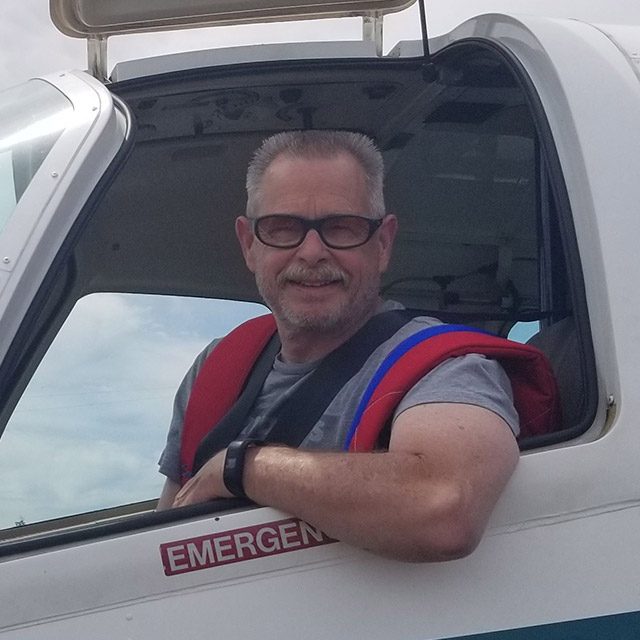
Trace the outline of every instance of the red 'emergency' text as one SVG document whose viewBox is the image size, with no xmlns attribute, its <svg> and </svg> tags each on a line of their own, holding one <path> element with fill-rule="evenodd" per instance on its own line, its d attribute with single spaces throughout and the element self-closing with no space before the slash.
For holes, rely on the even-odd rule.
<svg viewBox="0 0 640 640">
<path fill-rule="evenodd" d="M 258 558 L 336 542 L 316 528 L 303 521 L 292 518 L 214 534 L 162 544 L 160 548 L 165 574 L 168 576 Z"/>
</svg>

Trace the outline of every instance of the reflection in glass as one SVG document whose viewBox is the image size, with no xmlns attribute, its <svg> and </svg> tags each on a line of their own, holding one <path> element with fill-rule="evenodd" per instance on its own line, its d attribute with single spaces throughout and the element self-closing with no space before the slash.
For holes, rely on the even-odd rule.
<svg viewBox="0 0 640 640">
<path fill-rule="evenodd" d="M 0 93 L 0 234 L 5 227 L 20 199 L 47 155 L 68 124 L 73 114 L 73 109 L 69 100 L 50 84 L 40 80 L 33 80 Z"/>
<path fill-rule="evenodd" d="M 96 293 L 81 298 L 76 304 L 33 376 L 0 438 L 0 529 L 156 498 L 165 479 L 157 472 L 157 461 L 164 446 L 177 387 L 197 354 L 215 337 L 223 335 L 248 318 L 263 314 L 268 310 L 262 305 L 237 301 L 169 296 L 111 293 Z"/>
</svg>

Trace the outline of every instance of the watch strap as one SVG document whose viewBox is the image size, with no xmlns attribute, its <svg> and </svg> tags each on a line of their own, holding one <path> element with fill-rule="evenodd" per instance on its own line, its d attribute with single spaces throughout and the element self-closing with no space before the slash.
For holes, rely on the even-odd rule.
<svg viewBox="0 0 640 640">
<path fill-rule="evenodd" d="M 248 438 L 250 439 L 238 440 L 233 441 L 227 446 L 223 469 L 223 481 L 225 486 L 234 496 L 242 498 L 248 498 L 245 492 L 243 478 L 246 453 L 247 449 L 251 447 L 260 446 L 266 443 L 262 440 Z"/>
</svg>

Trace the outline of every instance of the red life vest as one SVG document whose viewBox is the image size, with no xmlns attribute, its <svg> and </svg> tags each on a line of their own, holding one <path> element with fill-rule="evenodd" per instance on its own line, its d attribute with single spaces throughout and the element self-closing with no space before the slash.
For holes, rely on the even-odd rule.
<svg viewBox="0 0 640 640">
<path fill-rule="evenodd" d="M 376 372 L 363 396 L 343 449 L 355 452 L 372 450 L 382 429 L 405 394 L 420 378 L 446 359 L 472 353 L 478 353 L 499 361 L 511 381 L 515 406 L 520 418 L 520 438 L 549 433 L 561 424 L 561 412 L 556 382 L 546 357 L 536 348 L 457 325 L 438 325 L 416 333 L 395 347 Z M 273 315 L 269 314 L 245 322 L 220 341 L 205 360 L 195 380 L 186 410 L 182 434 L 180 458 L 183 484 L 190 476 L 196 452 L 201 441 L 232 407 L 240 394 L 256 360 L 275 332 L 276 327 Z"/>
</svg>

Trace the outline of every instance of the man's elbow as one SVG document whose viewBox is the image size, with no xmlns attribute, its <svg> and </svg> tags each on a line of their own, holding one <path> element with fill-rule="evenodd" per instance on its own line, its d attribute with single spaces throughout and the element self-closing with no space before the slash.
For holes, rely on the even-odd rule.
<svg viewBox="0 0 640 640">
<path fill-rule="evenodd" d="M 442 562 L 464 558 L 472 553 L 478 545 L 482 537 L 482 531 L 465 524 L 458 525 L 452 524 L 442 534 L 427 536 L 417 536 L 414 540 L 403 546 L 399 559 L 409 562 L 421 563 L 426 562 Z"/>
<path fill-rule="evenodd" d="M 460 559 L 470 555 L 480 543 L 485 528 L 478 527 L 469 517 L 461 515 L 457 518 L 452 518 L 446 528 L 446 531 L 437 538 L 434 543 L 434 552 L 437 557 L 437 561 L 446 561 Z"/>
<path fill-rule="evenodd" d="M 479 544 L 485 529 L 484 519 L 477 518 L 477 511 L 462 490 L 456 491 L 449 490 L 446 497 L 440 500 L 435 509 L 433 503 L 420 514 L 406 539 L 401 553 L 402 559 L 412 562 L 436 562 L 460 559 L 472 553 Z"/>
</svg>

